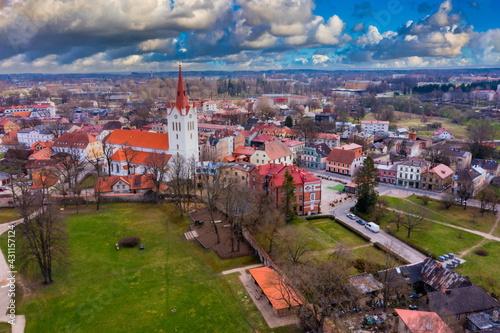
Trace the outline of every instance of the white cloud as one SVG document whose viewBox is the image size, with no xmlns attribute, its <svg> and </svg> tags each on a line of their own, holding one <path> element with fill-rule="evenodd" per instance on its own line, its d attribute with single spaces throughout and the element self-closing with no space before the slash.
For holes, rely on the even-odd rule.
<svg viewBox="0 0 500 333">
<path fill-rule="evenodd" d="M 324 55 L 316 55 L 318 54 L 312 56 L 313 65 L 314 64 L 322 64 L 330 60 L 330 58 L 328 56 Z"/>
</svg>

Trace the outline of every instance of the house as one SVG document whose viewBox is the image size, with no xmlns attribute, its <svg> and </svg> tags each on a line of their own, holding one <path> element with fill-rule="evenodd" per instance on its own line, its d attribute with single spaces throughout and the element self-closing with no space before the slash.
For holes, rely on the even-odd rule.
<svg viewBox="0 0 500 333">
<path fill-rule="evenodd" d="M 240 184 L 244 184 L 247 186 L 251 185 L 250 184 L 250 176 L 251 172 L 256 166 L 248 162 L 235 162 L 230 165 L 231 170 L 230 174 L 236 178 Z"/>
<path fill-rule="evenodd" d="M 367 133 L 373 135 L 387 135 L 389 131 L 389 126 L 390 122 L 388 121 L 376 121 L 362 120 L 361 123 L 361 132 Z"/>
<path fill-rule="evenodd" d="M 451 148 L 453 149 L 448 149 L 444 150 L 444 154 L 447 156 L 454 162 L 455 166 L 455 171 L 458 171 L 457 172 L 470 167 L 472 160 L 472 155 L 470 152 Z"/>
<path fill-rule="evenodd" d="M 454 288 L 449 288 L 428 293 L 421 301 L 419 299 L 419 305 L 422 309 L 436 312 L 448 325 L 463 326 L 467 321 L 467 316 L 485 311 L 491 310 L 500 309 L 500 303 L 475 284 L 469 286 Z"/>
<path fill-rule="evenodd" d="M 448 131 L 444 128 L 442 128 L 434 132 L 434 137 L 438 138 L 442 140 L 448 140 L 452 139 L 453 133 L 452 131 Z"/>
<path fill-rule="evenodd" d="M 440 192 L 451 186 L 452 182 L 452 177 L 454 173 L 452 169 L 447 166 L 443 164 L 439 164 L 431 169 L 422 173 L 421 178 L 421 188 L 431 191 L 438 191 Z"/>
<path fill-rule="evenodd" d="M 281 190 L 284 180 L 284 176 L 287 171 L 293 176 L 295 184 L 295 204 L 294 209 L 299 215 L 321 213 L 321 180 L 317 178 L 312 174 L 295 166 L 286 165 L 283 163 L 269 163 L 254 168 L 250 173 L 250 187 L 253 191 L 264 192 L 271 197 L 277 208 L 284 204 L 284 194 Z"/>
<path fill-rule="evenodd" d="M 250 163 L 257 165 L 262 165 L 270 163 L 283 163 L 289 165 L 293 164 L 293 154 L 287 145 L 278 140 L 273 140 L 275 141 L 265 143 L 255 150 L 255 152 L 250 158 Z"/>
<path fill-rule="evenodd" d="M 429 169 L 432 164 L 428 161 L 416 159 L 411 159 L 403 162 L 398 165 L 397 172 L 397 185 L 406 187 L 411 188 L 420 188 L 421 174 Z"/>
<path fill-rule="evenodd" d="M 283 143 L 288 146 L 292 153 L 294 158 L 294 160 L 301 151 L 302 153 L 303 147 L 304 149 L 305 142 L 301 141 L 293 140 L 287 139 L 289 140 L 282 140 Z"/>
<path fill-rule="evenodd" d="M 471 163 L 471 165 L 478 166 L 487 171 L 488 176 L 492 177 L 499 176 L 500 174 L 500 164 L 496 161 L 492 159 L 487 160 L 481 159 L 473 159 Z"/>
<path fill-rule="evenodd" d="M 276 140 L 278 139 L 274 136 L 270 135 L 261 134 L 256 136 L 251 140 L 251 146 L 258 148 L 264 144 L 268 142 L 271 142 Z"/>
<path fill-rule="evenodd" d="M 471 332 L 483 332 L 487 333 L 500 332 L 500 326 L 499 309 L 491 310 L 469 315 L 467 317 L 468 323 L 467 321 L 466 328 Z"/>
<path fill-rule="evenodd" d="M 327 163 L 327 158 L 331 151 L 331 150 L 326 144 L 322 143 L 322 144 L 313 145 L 312 147 L 304 147 L 302 151 L 297 157 L 297 162 L 298 166 L 311 168 L 319 170 L 325 170 Z"/>
<path fill-rule="evenodd" d="M 314 145 L 320 144 L 323 143 L 327 145 L 330 149 L 341 146 L 340 145 L 340 138 L 338 135 L 331 133 L 317 133 L 311 140 Z"/>
<path fill-rule="evenodd" d="M 418 157 L 421 153 L 423 146 L 423 142 L 417 141 L 400 141 L 396 143 L 396 151 L 399 155 L 407 157 Z"/>
<path fill-rule="evenodd" d="M 1 119 L 0 120 L 0 133 L 7 133 L 11 131 L 16 131 L 20 129 L 16 122 L 15 122 L 11 119 L 6 117 Z"/>
<path fill-rule="evenodd" d="M 381 293 L 384 286 L 383 284 L 376 280 L 373 274 L 364 273 L 349 277 L 349 282 L 357 291 L 360 296 L 357 300 L 358 304 L 358 307 L 363 307 L 369 304 L 374 304 L 384 299 Z"/>
<path fill-rule="evenodd" d="M 34 128 L 32 129 L 27 129 L 19 130 L 17 136 L 18 134 L 18 139 L 19 143 L 24 145 L 26 147 L 31 147 L 34 143 L 39 142 L 54 141 L 54 132 L 48 129 L 41 129 Z"/>
<path fill-rule="evenodd" d="M 117 194 L 140 193 L 145 194 L 151 191 L 156 191 L 156 187 L 153 180 L 153 175 L 149 174 L 144 175 L 132 174 L 128 176 L 121 176 L 101 177 L 96 180 L 94 190 L 104 194 Z M 159 187 L 161 192 L 166 192 L 167 186 L 163 184 Z"/>
<path fill-rule="evenodd" d="M 65 133 L 54 141 L 52 148 L 56 153 L 69 153 L 76 152 L 82 160 L 93 160 L 99 158 L 103 156 L 103 151 L 101 142 L 93 136 L 89 134 L 81 133 Z"/>
<path fill-rule="evenodd" d="M 326 171 L 340 174 L 350 176 L 354 176 L 362 165 L 363 161 L 362 150 L 362 146 L 352 143 L 341 147 L 333 148 L 327 158 L 327 164 Z"/>
<path fill-rule="evenodd" d="M 386 164 L 380 164 L 376 166 L 378 171 L 379 171 L 379 182 L 383 183 L 392 184 L 396 185 L 397 181 L 397 170 L 398 166 L 399 165 L 391 163 L 390 165 L 388 161 Z"/>
<path fill-rule="evenodd" d="M 435 312 L 416 311 L 404 309 L 395 309 L 396 312 L 399 318 L 398 329 L 397 333 L 454 333 L 443 321 Z"/>
<path fill-rule="evenodd" d="M 39 171 L 31 174 L 32 184 L 30 188 L 31 191 L 49 191 L 55 187 L 59 182 L 59 177 L 56 172 L 49 169 L 44 169 L 46 170 Z"/>
<path fill-rule="evenodd" d="M 383 155 L 387 153 L 387 146 L 380 142 L 375 142 L 377 143 L 374 143 L 368 148 L 367 153 L 369 155 Z"/>
<path fill-rule="evenodd" d="M 268 303 L 270 303 L 272 307 L 274 315 L 278 317 L 284 317 L 293 314 L 303 302 L 299 293 L 290 286 L 280 274 L 272 268 L 267 266 L 250 269 L 249 272 L 252 277 L 255 284 L 259 287 L 261 295 L 267 299 Z"/>
<path fill-rule="evenodd" d="M 51 147 L 53 143 L 52 141 L 44 141 L 46 142 L 36 141 L 30 148 L 30 150 L 37 151 L 41 150 L 48 147 Z"/>
<path fill-rule="evenodd" d="M 340 134 L 340 138 L 344 139 L 348 139 L 353 136 L 352 135 L 358 131 L 358 129 L 356 125 L 351 123 L 352 122 L 337 122 L 335 123 L 336 129 L 336 134 Z"/>
<path fill-rule="evenodd" d="M 224 158 L 224 162 L 250 162 L 251 155 L 252 157 L 256 150 L 254 147 L 244 146 L 241 145 L 235 148 L 232 154 Z"/>
<path fill-rule="evenodd" d="M 487 174 L 485 170 L 478 166 L 473 166 L 468 169 L 461 170 L 461 171 L 456 173 L 452 178 L 452 193 L 460 193 L 462 187 L 462 190 L 468 190 L 468 197 L 473 197 L 483 189 L 487 184 Z"/>
</svg>

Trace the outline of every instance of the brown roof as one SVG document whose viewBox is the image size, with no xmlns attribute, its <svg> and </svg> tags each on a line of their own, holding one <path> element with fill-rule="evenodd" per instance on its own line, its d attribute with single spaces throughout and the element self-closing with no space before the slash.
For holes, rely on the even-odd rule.
<svg viewBox="0 0 500 333">
<path fill-rule="evenodd" d="M 435 312 L 416 311 L 404 309 L 396 309 L 395 311 L 408 328 L 410 332 L 415 333 L 451 333 L 453 332 L 442 320 Z"/>
<path fill-rule="evenodd" d="M 271 160 L 273 160 L 281 158 L 287 156 L 292 155 L 292 153 L 288 146 L 278 140 L 270 142 L 266 142 L 263 146 L 259 147 L 259 150 L 265 150 L 265 151 Z M 265 149 L 260 149 L 263 147 Z"/>
<path fill-rule="evenodd" d="M 132 190 L 148 189 L 155 190 L 155 186 L 153 180 L 153 174 L 140 175 L 134 174 L 129 177 L 125 176 L 121 176 L 101 177 L 96 180 L 95 188 L 99 188 L 97 187 L 100 186 L 100 193 L 112 192 L 113 191 L 112 187 L 120 180 L 130 185 Z M 163 184 L 160 188 L 161 191 L 165 191 L 168 187 Z"/>
<path fill-rule="evenodd" d="M 55 140 L 52 147 L 71 148 L 78 148 L 83 149 L 87 147 L 89 143 L 93 142 L 98 141 L 95 137 L 89 134 L 83 133 L 65 133 Z"/>
<path fill-rule="evenodd" d="M 361 157 L 361 155 L 355 151 L 351 150 L 346 150 L 335 148 L 331 150 L 331 151 L 327 158 L 327 161 L 343 163 L 348 164 L 352 164 L 355 159 Z"/>
</svg>

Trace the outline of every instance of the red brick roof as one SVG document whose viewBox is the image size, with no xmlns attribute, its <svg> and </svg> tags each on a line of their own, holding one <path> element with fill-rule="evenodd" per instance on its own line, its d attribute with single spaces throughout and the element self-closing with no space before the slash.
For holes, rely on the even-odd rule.
<svg viewBox="0 0 500 333">
<path fill-rule="evenodd" d="M 44 141 L 46 142 L 41 141 L 37 141 L 31 146 L 30 150 L 35 150 L 36 146 L 39 145 L 44 148 L 49 147 L 50 147 L 54 144 L 53 143 L 52 141 Z"/>
<path fill-rule="evenodd" d="M 30 189 L 47 189 L 55 185 L 59 180 L 59 178 L 54 172 L 45 170 L 43 171 L 37 172 L 32 174 L 32 180 L 33 184 Z"/>
<path fill-rule="evenodd" d="M 131 147 L 138 147 L 154 149 L 159 150 L 168 150 L 169 148 L 168 134 L 160 133 L 149 132 L 133 131 L 120 129 L 116 129 L 108 136 L 103 140 L 107 143 Z"/>
<path fill-rule="evenodd" d="M 112 155 L 111 160 L 118 162 L 125 161 L 131 158 L 131 163 L 134 164 L 147 165 L 149 156 L 153 155 L 153 153 L 145 152 L 134 150 L 130 148 L 123 149 L 119 149 Z M 166 161 L 168 161 L 172 156 L 166 153 Z"/>
</svg>

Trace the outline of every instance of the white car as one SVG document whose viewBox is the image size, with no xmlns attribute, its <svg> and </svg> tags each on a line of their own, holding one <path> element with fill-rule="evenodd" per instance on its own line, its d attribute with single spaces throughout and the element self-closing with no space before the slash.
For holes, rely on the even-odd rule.
<svg viewBox="0 0 500 333">
<path fill-rule="evenodd" d="M 380 226 L 373 222 L 369 222 L 365 224 L 365 227 L 373 232 L 378 233 L 380 230 Z"/>
<path fill-rule="evenodd" d="M 349 212 L 346 216 L 351 219 L 354 220 L 358 219 L 357 218 L 356 215 L 350 213 Z"/>
</svg>

